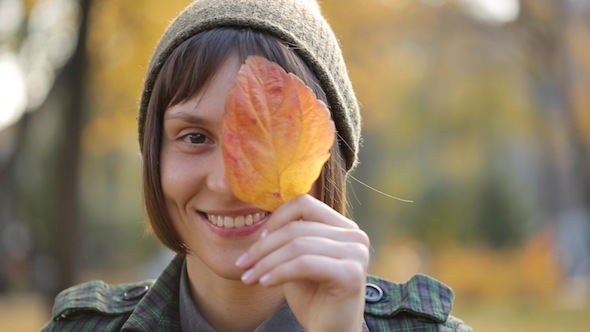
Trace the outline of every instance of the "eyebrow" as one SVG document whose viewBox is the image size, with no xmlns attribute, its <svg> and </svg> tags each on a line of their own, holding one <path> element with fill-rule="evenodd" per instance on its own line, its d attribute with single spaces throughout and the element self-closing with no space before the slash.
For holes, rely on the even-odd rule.
<svg viewBox="0 0 590 332">
<path fill-rule="evenodd" d="M 212 125 L 216 123 L 216 122 L 210 120 L 200 116 L 198 116 L 180 111 L 178 112 L 170 112 L 165 113 L 164 118 L 164 120 L 179 120 L 193 124 L 198 125 L 205 125 L 203 126 Z"/>
</svg>

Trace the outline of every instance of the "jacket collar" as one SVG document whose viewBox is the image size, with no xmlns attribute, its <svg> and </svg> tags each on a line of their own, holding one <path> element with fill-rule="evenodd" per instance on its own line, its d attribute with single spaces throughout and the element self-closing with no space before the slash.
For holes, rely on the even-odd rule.
<svg viewBox="0 0 590 332">
<path fill-rule="evenodd" d="M 372 316 L 383 317 L 393 317 L 399 314 L 409 313 L 441 323 L 446 321 L 451 311 L 454 294 L 449 287 L 432 278 L 420 274 L 414 276 L 407 282 L 402 284 L 390 282 L 373 276 L 368 276 L 367 283 L 376 286 L 384 293 L 376 301 L 372 302 L 367 301 L 365 308 L 365 313 Z M 182 267 L 184 260 L 183 255 L 177 255 L 164 270 L 143 298 L 137 305 L 121 330 L 134 331 L 180 331 L 179 316 L 179 291 Z M 365 322 L 363 322 L 363 331 L 368 330 Z"/>
<path fill-rule="evenodd" d="M 121 330 L 134 331 L 180 331 L 179 318 L 179 303 L 178 305 L 180 275 L 184 258 L 182 255 L 177 255 L 164 270 L 143 298 L 137 305 Z"/>
<path fill-rule="evenodd" d="M 374 303 L 367 303 L 365 307 L 365 313 L 370 315 L 384 317 L 393 317 L 399 314 L 409 313 L 441 323 L 446 321 L 451 311 L 454 295 L 451 289 L 445 285 L 434 279 L 424 275 L 419 274 L 414 276 L 407 282 L 402 284 L 389 282 L 372 276 L 367 277 L 368 283 L 376 286 L 384 292 Z"/>
</svg>

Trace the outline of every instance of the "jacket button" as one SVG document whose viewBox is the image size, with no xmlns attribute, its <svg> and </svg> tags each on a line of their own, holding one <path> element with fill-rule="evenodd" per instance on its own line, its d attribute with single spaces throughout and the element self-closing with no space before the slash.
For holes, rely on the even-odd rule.
<svg viewBox="0 0 590 332">
<path fill-rule="evenodd" d="M 143 296 L 149 289 L 149 286 L 145 285 L 143 286 L 138 286 L 131 288 L 124 292 L 123 296 L 123 300 L 130 301 L 128 300 L 133 300 Z"/>
<path fill-rule="evenodd" d="M 370 283 L 366 284 L 365 294 L 365 298 L 366 302 L 373 303 L 380 301 L 383 297 L 384 294 L 383 291 L 378 285 Z"/>
</svg>

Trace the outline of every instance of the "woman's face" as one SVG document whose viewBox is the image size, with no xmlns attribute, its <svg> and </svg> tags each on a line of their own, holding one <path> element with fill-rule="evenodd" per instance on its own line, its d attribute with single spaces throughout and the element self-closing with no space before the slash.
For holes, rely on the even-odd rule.
<svg viewBox="0 0 590 332">
<path fill-rule="evenodd" d="M 233 84 L 240 66 L 237 56 L 232 56 L 222 65 L 217 73 L 195 97 L 167 109 L 164 114 L 161 159 L 161 181 L 168 212 L 176 231 L 188 249 L 188 259 L 193 260 L 218 275 L 231 279 L 239 279 L 242 272 L 234 266 L 234 261 L 258 239 L 270 214 L 233 196 L 226 180 L 220 140 L 222 123 L 227 95 Z"/>
</svg>

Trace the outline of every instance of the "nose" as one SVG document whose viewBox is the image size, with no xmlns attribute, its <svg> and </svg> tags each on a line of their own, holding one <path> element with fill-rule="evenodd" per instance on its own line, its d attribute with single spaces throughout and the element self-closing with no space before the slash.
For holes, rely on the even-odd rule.
<svg viewBox="0 0 590 332">
<path fill-rule="evenodd" d="M 225 172 L 225 164 L 220 150 L 212 159 L 210 165 L 208 166 L 210 171 L 207 177 L 207 185 L 209 189 L 215 192 L 223 194 L 232 194 L 231 189 L 228 183 Z"/>
</svg>

